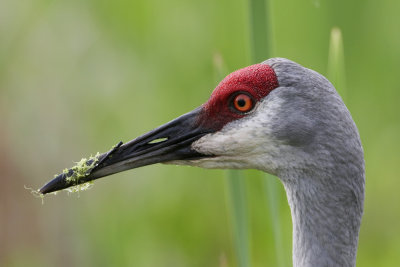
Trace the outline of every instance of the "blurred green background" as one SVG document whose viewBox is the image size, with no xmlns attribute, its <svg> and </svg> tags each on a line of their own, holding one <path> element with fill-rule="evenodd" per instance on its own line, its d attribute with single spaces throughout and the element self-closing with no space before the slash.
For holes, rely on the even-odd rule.
<svg viewBox="0 0 400 267">
<path fill-rule="evenodd" d="M 92 190 L 69 196 L 64 192 L 41 201 L 33 197 L 23 186 L 38 188 L 63 169 L 84 156 L 106 151 L 120 140 L 127 141 L 202 104 L 220 80 L 216 66 L 222 61 L 227 73 L 250 64 L 249 8 L 247 0 L 160 1 L 152 0 L 79 1 L 75 0 L 1 0 L 0 8 L 0 266 L 236 266 L 229 204 L 227 200 L 226 171 L 159 165 L 134 170 L 97 181 Z M 342 29 L 346 70 L 346 102 L 359 128 L 365 152 L 367 178 L 365 210 L 361 231 L 357 262 L 359 266 L 397 266 L 400 261 L 400 176 L 398 170 L 400 159 L 399 72 L 400 66 L 400 1 L 390 0 L 376 1 L 272 0 L 271 4 L 272 50 L 274 56 L 286 57 L 326 75 L 330 32 L 334 25 Z M 251 231 L 251 266 L 276 266 L 276 260 L 269 208 L 261 185 L 262 174 L 255 171 L 245 171 Z M 279 187 L 278 194 L 285 263 L 288 267 L 291 263 L 291 227 L 290 214 L 283 188 Z"/>
</svg>

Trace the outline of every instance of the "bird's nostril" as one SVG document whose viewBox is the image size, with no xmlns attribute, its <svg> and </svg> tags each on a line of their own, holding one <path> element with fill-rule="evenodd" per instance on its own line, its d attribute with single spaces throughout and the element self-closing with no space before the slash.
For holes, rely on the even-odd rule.
<svg viewBox="0 0 400 267">
<path fill-rule="evenodd" d="M 168 140 L 168 137 L 164 137 L 160 138 L 157 138 L 148 142 L 147 144 L 156 144 L 164 142 Z"/>
</svg>

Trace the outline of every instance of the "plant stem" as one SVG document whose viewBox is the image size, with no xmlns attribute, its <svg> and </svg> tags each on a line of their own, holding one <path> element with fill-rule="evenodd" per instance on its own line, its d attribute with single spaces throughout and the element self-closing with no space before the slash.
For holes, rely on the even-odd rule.
<svg viewBox="0 0 400 267">
<path fill-rule="evenodd" d="M 250 9 L 249 20 L 250 18 L 251 60 L 253 64 L 261 62 L 272 56 L 272 37 L 270 9 L 270 1 L 266 0 L 249 0 Z M 274 235 L 274 247 L 275 249 L 277 266 L 284 266 L 284 262 L 283 243 L 280 225 L 279 202 L 279 181 L 270 175 L 266 174 L 263 178 L 264 192 L 269 209 Z"/>
<path fill-rule="evenodd" d="M 271 32 L 268 13 L 269 9 L 269 1 L 265 0 L 249 0 L 249 8 L 250 12 L 249 16 L 250 32 L 251 58 L 252 64 L 259 63 L 267 59 L 271 56 Z"/>
<path fill-rule="evenodd" d="M 281 225 L 280 218 L 279 208 L 280 200 L 279 195 L 280 191 L 279 190 L 280 182 L 277 178 L 270 175 L 265 175 L 263 178 L 263 186 L 270 213 L 271 221 L 272 226 L 274 235 L 274 245 L 276 257 L 276 266 L 281 266 L 279 267 L 285 266 L 285 262 L 283 244 Z"/>
<path fill-rule="evenodd" d="M 248 214 L 245 178 L 240 171 L 232 170 L 228 171 L 227 183 L 229 190 L 229 197 L 231 205 L 231 209 L 233 233 L 235 246 L 235 250 L 239 267 L 245 267 L 250 266 L 250 257 L 249 234 Z"/>
<path fill-rule="evenodd" d="M 342 34 L 340 28 L 335 27 L 331 30 L 329 51 L 328 60 L 328 66 L 327 77 L 335 87 L 344 100 L 346 99 L 345 72 L 344 54 Z"/>
</svg>

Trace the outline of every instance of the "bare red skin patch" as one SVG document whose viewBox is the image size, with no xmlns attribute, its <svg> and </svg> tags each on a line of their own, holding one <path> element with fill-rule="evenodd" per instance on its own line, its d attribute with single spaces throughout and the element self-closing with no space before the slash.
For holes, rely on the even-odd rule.
<svg viewBox="0 0 400 267">
<path fill-rule="evenodd" d="M 271 91 L 279 86 L 275 72 L 269 65 L 263 64 L 256 64 L 236 71 L 228 75 L 214 90 L 209 99 L 202 107 L 202 113 L 199 119 L 199 124 L 204 127 L 218 131 L 229 122 L 246 116 L 246 114 L 241 114 L 233 111 L 230 107 L 230 100 L 232 99 L 232 95 L 239 92 L 245 92 L 253 97 L 255 102 L 254 104 L 269 94 Z"/>
</svg>

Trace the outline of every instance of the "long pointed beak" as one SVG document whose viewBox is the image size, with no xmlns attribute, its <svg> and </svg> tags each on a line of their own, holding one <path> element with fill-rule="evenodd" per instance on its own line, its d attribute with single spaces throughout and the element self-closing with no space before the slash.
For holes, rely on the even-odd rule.
<svg viewBox="0 0 400 267">
<path fill-rule="evenodd" d="M 193 160 L 211 156 L 209 155 L 204 155 L 192 149 L 190 144 L 207 134 L 213 132 L 213 130 L 204 128 L 200 125 L 199 120 L 202 108 L 198 108 L 177 118 L 125 144 L 120 143 L 111 150 L 97 157 L 96 162 L 83 176 L 71 183 L 68 177 L 74 173 L 72 169 L 59 175 L 42 187 L 38 192 L 45 194 L 63 189 L 90 181 L 113 174 L 127 170 L 157 163 L 163 163 L 178 160 Z M 88 161 L 86 166 L 91 166 L 92 162 Z"/>
</svg>

